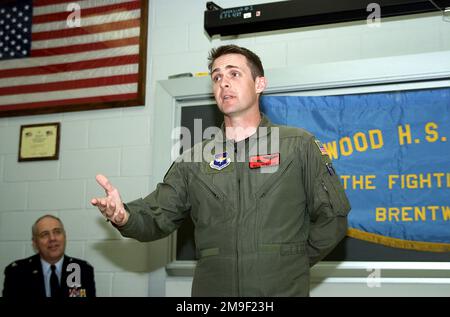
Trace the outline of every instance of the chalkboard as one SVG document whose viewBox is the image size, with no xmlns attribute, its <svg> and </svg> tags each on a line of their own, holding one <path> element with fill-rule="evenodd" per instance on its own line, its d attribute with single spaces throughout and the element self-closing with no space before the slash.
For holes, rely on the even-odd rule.
<svg viewBox="0 0 450 317">
<path fill-rule="evenodd" d="M 393 248 L 352 238 L 346 237 L 338 245 L 323 261 L 389 261 L 412 262 L 450 262 L 450 252 L 444 253 L 426 252 Z M 191 136 L 191 144 L 194 144 L 193 136 L 194 126 L 194 119 L 202 119 L 202 126 L 203 130 L 210 126 L 214 126 L 219 127 L 223 120 L 223 116 L 215 105 L 203 105 L 201 106 L 188 106 L 182 107 L 181 114 L 181 125 L 192 131 Z M 176 260 L 197 260 L 198 256 L 195 251 L 194 230 L 194 225 L 189 217 L 177 231 Z"/>
</svg>

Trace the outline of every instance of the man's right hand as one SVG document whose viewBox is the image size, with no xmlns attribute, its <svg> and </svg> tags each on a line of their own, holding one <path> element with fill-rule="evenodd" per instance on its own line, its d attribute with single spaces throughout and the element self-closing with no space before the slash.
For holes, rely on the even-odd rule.
<svg viewBox="0 0 450 317">
<path fill-rule="evenodd" d="M 129 216 L 128 212 L 125 209 L 118 190 L 114 187 L 104 175 L 99 174 L 96 176 L 96 180 L 101 187 L 105 190 L 106 197 L 96 198 L 91 199 L 91 204 L 97 207 L 104 216 L 109 220 L 118 226 L 122 226 L 126 224 L 128 220 Z"/>
</svg>

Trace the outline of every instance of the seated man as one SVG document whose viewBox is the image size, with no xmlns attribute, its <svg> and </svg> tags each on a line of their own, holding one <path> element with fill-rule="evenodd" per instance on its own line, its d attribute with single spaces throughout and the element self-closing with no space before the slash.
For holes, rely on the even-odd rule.
<svg viewBox="0 0 450 317">
<path fill-rule="evenodd" d="M 59 218 L 51 215 L 45 215 L 36 220 L 32 227 L 32 242 L 34 248 L 39 254 L 13 262 L 5 268 L 5 277 L 4 282 L 3 297 L 10 298 L 39 298 L 50 297 L 55 298 L 78 297 L 95 297 L 96 293 L 93 267 L 85 261 L 65 255 L 66 239 L 66 235 L 63 224 Z"/>
</svg>

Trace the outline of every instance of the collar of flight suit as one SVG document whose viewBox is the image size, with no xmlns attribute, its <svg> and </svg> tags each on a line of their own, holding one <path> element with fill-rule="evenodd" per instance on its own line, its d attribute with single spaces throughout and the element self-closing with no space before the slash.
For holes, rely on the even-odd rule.
<svg viewBox="0 0 450 317">
<path fill-rule="evenodd" d="M 269 136 L 271 132 L 271 127 L 273 127 L 273 124 L 271 122 L 264 113 L 260 112 L 261 120 L 257 128 L 256 132 L 257 136 L 257 140 L 263 137 Z M 216 135 L 215 136 L 214 138 L 216 142 L 223 143 L 234 143 L 236 142 L 232 139 L 227 139 L 226 137 L 225 126 L 225 122 L 222 122 L 221 127 L 220 126 L 221 133 Z M 247 139 L 253 136 L 254 135 L 247 137 Z"/>
</svg>

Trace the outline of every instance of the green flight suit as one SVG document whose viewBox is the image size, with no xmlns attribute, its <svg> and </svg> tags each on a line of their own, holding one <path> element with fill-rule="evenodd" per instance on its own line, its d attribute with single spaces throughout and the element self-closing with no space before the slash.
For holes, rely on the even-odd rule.
<svg viewBox="0 0 450 317">
<path fill-rule="evenodd" d="M 189 214 L 195 226 L 194 234 L 197 251 L 200 256 L 196 267 L 192 288 L 192 296 L 309 296 L 309 269 L 331 251 L 347 232 L 347 216 L 350 206 L 342 186 L 323 147 L 311 134 L 302 129 L 274 125 L 263 115 L 259 130 L 255 135 L 236 144 L 219 136 L 196 145 L 175 161 L 155 191 L 144 198 L 124 205 L 130 214 L 127 224 L 119 229 L 124 236 L 134 238 L 140 241 L 151 241 L 165 237 L 177 229 Z M 208 142 L 231 150 L 225 153 L 231 158 L 231 163 L 219 170 L 211 166 L 223 164 L 224 158 L 214 161 L 214 155 L 221 154 L 212 149 L 210 158 L 197 162 L 190 162 L 199 150 L 203 150 Z M 274 153 L 278 160 L 261 160 L 270 163 L 265 166 L 257 156 Z M 242 144 L 246 145 L 247 151 L 232 151 Z M 276 153 L 272 151 L 274 140 L 280 141 Z M 250 168 L 249 160 L 256 161 L 259 168 Z M 279 138 L 274 138 L 275 132 L 270 128 L 277 128 Z"/>
</svg>

